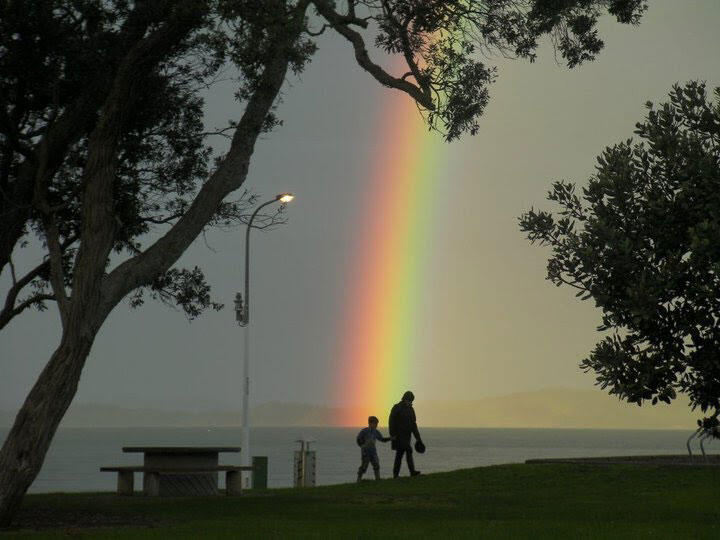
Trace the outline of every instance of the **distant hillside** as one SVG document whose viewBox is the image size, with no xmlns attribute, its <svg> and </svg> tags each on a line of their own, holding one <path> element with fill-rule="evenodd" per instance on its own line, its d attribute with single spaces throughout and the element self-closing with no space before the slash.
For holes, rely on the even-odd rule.
<svg viewBox="0 0 720 540">
<path fill-rule="evenodd" d="M 78 404 L 71 406 L 61 425 L 67 427 L 148 427 L 157 426 L 180 427 L 211 426 L 237 426 L 241 424 L 241 411 L 215 411 L 199 412 L 177 411 L 143 408 L 134 409 L 102 404 Z M 264 426 L 315 426 L 332 425 L 333 419 L 339 416 L 338 409 L 303 404 L 270 403 L 259 405 L 251 410 L 251 421 L 253 425 Z M 14 419 L 14 413 L 9 411 L 0 411 L 0 426 L 10 426 Z"/>
<path fill-rule="evenodd" d="M 415 407 L 423 425 L 432 426 L 512 427 L 554 428 L 681 429 L 692 428 L 700 414 L 691 412 L 686 398 L 682 397 L 671 405 L 661 404 L 654 406 L 647 404 L 640 407 L 620 401 L 615 397 L 597 390 L 548 389 L 539 391 L 519 393 L 477 400 L 417 403 Z"/>
<path fill-rule="evenodd" d="M 638 407 L 622 402 L 602 392 L 592 390 L 548 389 L 466 401 L 424 401 L 418 397 L 415 406 L 421 426 L 454 427 L 613 428 L 691 429 L 699 415 L 690 412 L 685 399 L 670 406 L 664 405 Z M 203 426 L 236 426 L 240 424 L 240 411 L 214 411 L 198 413 L 183 411 L 167 411 L 152 409 L 130 409 L 108 405 L 82 404 L 71 407 L 62 425 L 68 427 L 176 426 L 180 427 Z M 347 417 L 341 409 L 305 404 L 267 403 L 255 407 L 251 412 L 252 424 L 259 426 L 333 426 L 336 418 Z M 0 411 L 0 426 L 11 425 L 14 413 Z M 387 411 L 369 411 L 380 417 L 382 426 L 387 424 Z"/>
</svg>

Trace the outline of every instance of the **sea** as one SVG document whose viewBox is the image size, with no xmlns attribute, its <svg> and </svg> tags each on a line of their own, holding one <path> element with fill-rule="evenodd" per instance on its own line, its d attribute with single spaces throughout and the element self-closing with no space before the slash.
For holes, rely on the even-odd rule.
<svg viewBox="0 0 720 540">
<path fill-rule="evenodd" d="M 500 464 L 519 463 L 532 458 L 549 458 L 668 454 L 681 454 L 687 452 L 685 444 L 692 431 L 651 430 L 441 428 L 426 428 L 421 431 L 427 450 L 423 455 L 415 453 L 416 467 L 424 473 L 429 473 Z M 29 491 L 35 493 L 92 491 L 113 491 L 116 485 L 115 473 L 100 472 L 100 466 L 141 465 L 142 454 L 122 453 L 123 446 L 240 446 L 241 428 L 192 428 L 158 427 L 154 428 L 60 428 L 53 441 L 41 471 Z M 354 481 L 360 461 L 360 452 L 354 441 L 358 428 L 286 427 L 256 427 L 251 430 L 251 455 L 268 456 L 268 487 L 291 487 L 294 451 L 299 448 L 298 440 L 310 440 L 310 450 L 316 452 L 316 481 L 318 485 L 338 484 Z M 393 455 L 389 445 L 377 442 L 382 477 L 391 476 Z M 227 453 L 220 456 L 221 464 L 239 464 L 240 458 L 238 453 Z M 706 443 L 706 450 L 716 454 L 720 449 L 720 443 Z M 0 440 L 4 441 L 9 429 L 0 427 Z M 135 486 L 143 485 L 138 475 Z"/>
</svg>

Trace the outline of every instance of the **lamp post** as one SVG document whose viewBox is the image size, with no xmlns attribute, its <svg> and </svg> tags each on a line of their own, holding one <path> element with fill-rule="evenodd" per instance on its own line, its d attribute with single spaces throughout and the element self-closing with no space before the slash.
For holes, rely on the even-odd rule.
<svg viewBox="0 0 720 540">
<path fill-rule="evenodd" d="M 250 448 L 249 398 L 250 385 L 249 362 L 249 324 L 250 320 L 249 301 L 249 273 L 250 269 L 249 260 L 249 240 L 253 221 L 261 209 L 271 204 L 278 202 L 282 204 L 286 204 L 294 199 L 294 195 L 287 193 L 283 193 L 257 207 L 251 216 L 247 224 L 245 242 L 245 255 L 244 298 L 242 293 L 238 292 L 235 297 L 235 305 L 236 319 L 240 327 L 245 329 L 243 352 L 243 380 L 242 405 L 241 465 L 245 466 L 251 465 Z M 249 487 L 250 475 L 243 473 L 244 481 L 244 487 Z"/>
</svg>

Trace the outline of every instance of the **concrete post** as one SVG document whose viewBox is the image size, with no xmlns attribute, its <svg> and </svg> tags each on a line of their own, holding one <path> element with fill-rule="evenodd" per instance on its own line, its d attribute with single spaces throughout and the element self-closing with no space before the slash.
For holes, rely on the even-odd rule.
<svg viewBox="0 0 720 540">
<path fill-rule="evenodd" d="M 253 470 L 252 471 L 252 487 L 255 489 L 266 489 L 268 484 L 268 456 L 253 456 L 252 461 Z"/>
<path fill-rule="evenodd" d="M 117 493 L 120 495 L 133 495 L 134 491 L 134 473 L 131 471 L 118 471 L 117 480 Z"/>
<path fill-rule="evenodd" d="M 241 471 L 226 471 L 226 495 L 240 495 L 242 492 L 242 476 Z"/>
<path fill-rule="evenodd" d="M 156 472 L 145 472 L 143 480 L 143 492 L 145 496 L 160 496 L 160 474 Z"/>
</svg>

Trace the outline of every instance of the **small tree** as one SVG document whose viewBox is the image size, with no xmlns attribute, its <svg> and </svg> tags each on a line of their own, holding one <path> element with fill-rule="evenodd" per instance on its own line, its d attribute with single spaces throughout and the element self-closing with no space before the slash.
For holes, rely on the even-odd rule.
<svg viewBox="0 0 720 540">
<path fill-rule="evenodd" d="M 692 408 L 710 414 L 704 425 L 716 425 L 720 405 L 720 88 L 715 89 L 715 100 L 709 100 L 703 83 L 693 82 L 673 87 L 669 102 L 657 107 L 647 102 L 649 112 L 644 121 L 635 126 L 640 143 L 630 140 L 605 149 L 598 159 L 596 170 L 579 197 L 574 183 L 555 182 L 547 198 L 560 206 L 557 214 L 532 209 L 520 217 L 520 226 L 531 242 L 551 246 L 552 253 L 547 266 L 547 279 L 556 285 L 572 287 L 583 300 L 592 298 L 603 313 L 600 331 L 611 331 L 579 365 L 584 371 L 594 371 L 599 386 L 629 402 L 672 402 L 678 391 L 689 395 Z"/>
<path fill-rule="evenodd" d="M 13 280 L 0 316 L 0 329 L 29 307 L 56 303 L 62 325 L 60 342 L 23 404 L 0 452 L 0 526 L 7 525 L 42 463 L 58 425 L 73 398 L 94 338 L 112 309 L 126 296 L 139 305 L 144 291 L 181 305 L 192 317 L 213 304 L 200 269 L 176 269 L 173 265 L 206 226 L 241 220 L 247 200 L 227 201 L 228 195 L 243 186 L 258 136 L 279 124 L 274 112 L 287 74 L 300 72 L 316 50 L 315 36 L 329 30 L 346 38 L 354 53 L 354 62 L 380 84 L 402 92 L 415 101 L 431 127 L 444 133 L 448 141 L 477 130 L 496 72 L 477 58 L 497 53 L 533 60 L 539 39 L 548 34 L 570 67 L 591 59 L 603 48 L 594 24 L 607 11 L 622 23 L 637 23 L 646 6 L 644 0 L 348 0 L 341 3 L 323 0 L 0 0 L 0 271 L 8 270 Z M 229 151 L 213 165 L 207 163 L 210 151 L 202 123 L 201 89 L 211 84 L 227 64 L 236 68 L 238 108 L 228 116 Z M 38 267 L 18 271 L 11 257 L 33 234 L 46 246 L 47 257 Z M 374 60 L 381 52 L 400 57 L 405 65 L 393 74 Z"/>
</svg>

